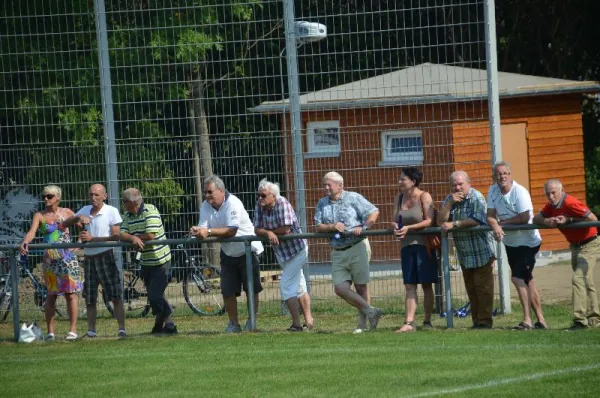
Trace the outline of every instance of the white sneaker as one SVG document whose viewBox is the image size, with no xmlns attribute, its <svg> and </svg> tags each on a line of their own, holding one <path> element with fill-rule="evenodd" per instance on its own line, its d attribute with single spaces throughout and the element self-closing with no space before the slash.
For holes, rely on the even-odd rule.
<svg viewBox="0 0 600 398">
<path fill-rule="evenodd" d="M 366 325 L 367 321 L 367 317 L 364 313 L 360 312 L 359 313 L 357 319 L 357 325 L 354 331 L 353 330 L 353 334 L 357 334 L 362 333 L 367 330 L 367 326 Z"/>
<path fill-rule="evenodd" d="M 73 341 L 77 340 L 78 336 L 77 333 L 71 332 L 69 332 L 65 338 L 65 340 L 69 341 Z"/>
<path fill-rule="evenodd" d="M 55 334 L 53 333 L 48 333 L 45 338 L 44 340 L 47 341 L 55 341 Z"/>
<path fill-rule="evenodd" d="M 225 330 L 225 333 L 239 333 L 242 331 L 240 325 L 234 325 L 230 320 Z"/>
</svg>

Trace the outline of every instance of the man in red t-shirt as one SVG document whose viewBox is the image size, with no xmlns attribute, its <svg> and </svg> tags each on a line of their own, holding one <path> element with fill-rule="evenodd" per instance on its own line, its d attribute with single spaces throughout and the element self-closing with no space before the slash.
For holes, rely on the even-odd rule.
<svg viewBox="0 0 600 398">
<path fill-rule="evenodd" d="M 581 228 L 572 228 L 560 230 L 569 242 L 572 255 L 572 266 L 574 273 L 572 281 L 573 293 L 573 311 L 574 321 L 569 330 L 577 330 L 591 327 L 600 327 L 600 312 L 597 293 L 593 280 L 593 269 L 596 263 L 596 259 L 600 252 L 600 241 L 596 227 L 585 227 Z M 574 197 L 566 194 L 560 181 L 556 179 L 546 181 L 544 188 L 545 194 L 549 201 L 533 220 L 534 224 L 542 224 L 552 227 L 558 227 L 562 225 L 583 221 L 598 221 L 597 217 L 580 201 Z"/>
</svg>

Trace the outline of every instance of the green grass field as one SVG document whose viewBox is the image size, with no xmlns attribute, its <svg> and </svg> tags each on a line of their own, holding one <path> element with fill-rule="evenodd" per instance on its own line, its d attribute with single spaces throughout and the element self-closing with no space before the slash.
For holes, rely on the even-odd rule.
<svg viewBox="0 0 600 398">
<path fill-rule="evenodd" d="M 494 331 L 473 331 L 468 329 L 469 320 L 459 319 L 454 330 L 445 330 L 443 318 L 434 317 L 435 329 L 404 335 L 393 333 L 403 320 L 400 314 L 390 314 L 384 317 L 377 331 L 355 335 L 351 334 L 355 317 L 348 311 L 316 313 L 316 329 L 309 333 L 290 334 L 282 331 L 288 326 L 289 318 L 272 314 L 259 314 L 259 333 L 222 334 L 226 322 L 226 317 L 178 317 L 180 335 L 155 337 L 148 334 L 153 322 L 150 318 L 128 320 L 129 338 L 121 340 L 111 337 L 66 342 L 15 344 L 10 341 L 11 324 L 0 324 L 0 357 L 3 365 L 0 380 L 4 396 L 170 396 L 382 396 L 407 397 L 451 395 L 462 396 L 597 396 L 600 385 L 600 328 L 576 332 L 563 331 L 569 324 L 569 312 L 566 306 L 546 306 L 547 320 L 554 330 L 522 332 L 507 330 L 519 321 L 519 313 L 496 317 Z M 117 330 L 113 319 L 101 319 L 98 326 L 100 334 L 111 335 Z M 64 322 L 59 322 L 59 336 L 66 331 Z M 80 330 L 85 330 L 85 321 L 80 321 Z"/>
</svg>

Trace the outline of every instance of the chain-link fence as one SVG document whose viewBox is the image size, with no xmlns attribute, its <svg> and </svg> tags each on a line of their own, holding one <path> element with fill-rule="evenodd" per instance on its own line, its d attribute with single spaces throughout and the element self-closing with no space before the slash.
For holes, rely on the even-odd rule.
<svg viewBox="0 0 600 398">
<path fill-rule="evenodd" d="M 424 170 L 423 186 L 439 205 L 449 191 L 448 176 L 456 169 L 468 170 L 476 187 L 490 185 L 491 146 L 488 125 L 484 0 L 461 1 L 445 0 L 378 2 L 247 0 L 167 0 L 160 2 L 136 0 L 68 0 L 53 2 L 37 0 L 5 0 L 0 17 L 0 129 L 0 190 L 3 200 L 0 221 L 0 244 L 19 243 L 29 228 L 32 214 L 41 208 L 39 195 L 46 184 L 58 184 L 63 190 L 61 205 L 76 210 L 87 204 L 87 190 L 92 183 L 106 184 L 110 203 L 120 208 L 120 191 L 128 187 L 139 187 L 146 201 L 160 209 L 168 238 L 182 238 L 197 221 L 202 197 L 202 178 L 212 174 L 221 175 L 228 189 L 242 200 L 252 217 L 258 183 L 263 177 L 281 184 L 282 192 L 295 206 L 306 232 L 313 232 L 314 205 L 322 195 L 321 177 L 332 169 L 344 175 L 346 189 L 361 193 L 382 211 L 375 228 L 387 228 L 392 220 L 400 166 L 415 165 Z M 404 292 L 399 265 L 399 243 L 390 236 L 373 237 L 373 298 L 386 301 L 391 309 L 401 310 Z M 330 257 L 326 240 L 310 240 L 311 283 L 314 300 L 332 308 L 340 303 L 334 296 L 330 279 Z M 278 268 L 269 247 L 263 259 L 264 302 L 279 309 Z M 179 307 L 185 307 L 180 275 L 176 270 L 169 292 Z M 214 251 L 193 248 L 190 253 L 218 266 Z M 40 253 L 31 253 L 28 266 L 40 265 Z M 467 300 L 460 282 L 454 291 L 458 300 Z M 33 310 L 33 300 L 24 300 L 22 311 Z"/>
</svg>

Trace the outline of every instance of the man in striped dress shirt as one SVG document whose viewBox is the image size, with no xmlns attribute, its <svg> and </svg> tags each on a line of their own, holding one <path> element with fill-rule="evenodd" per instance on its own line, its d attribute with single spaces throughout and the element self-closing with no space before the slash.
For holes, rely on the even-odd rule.
<svg viewBox="0 0 600 398">
<path fill-rule="evenodd" d="M 153 240 L 165 240 L 166 238 L 160 214 L 154 205 L 145 203 L 139 190 L 135 188 L 128 188 L 122 192 L 122 201 L 126 210 L 121 227 L 121 240 L 131 242 L 141 255 L 140 260 L 142 271 L 142 277 L 147 290 L 152 312 L 156 317 L 155 324 L 152 330 L 152 334 L 177 334 L 177 329 L 171 316 L 172 308 L 164 296 L 165 290 L 168 284 L 168 277 L 171 264 L 171 253 L 168 245 L 145 245 L 144 241 Z"/>
</svg>

